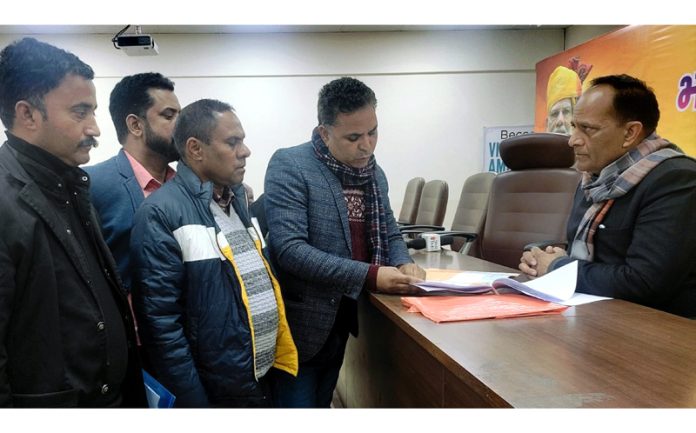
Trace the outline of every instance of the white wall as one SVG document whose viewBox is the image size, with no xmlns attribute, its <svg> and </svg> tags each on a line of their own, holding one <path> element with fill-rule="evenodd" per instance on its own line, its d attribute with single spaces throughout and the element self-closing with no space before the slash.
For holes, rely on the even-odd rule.
<svg viewBox="0 0 696 433">
<path fill-rule="evenodd" d="M 130 57 L 114 49 L 110 41 L 112 35 L 36 35 L 40 39 L 75 53 L 95 69 L 98 97 L 98 119 L 102 131 L 100 147 L 92 152 L 91 165 L 112 156 L 120 148 L 108 112 L 108 96 L 115 83 L 125 75 L 157 70 L 175 81 L 177 94 L 182 106 L 206 96 L 232 103 L 247 133 L 247 143 L 252 151 L 245 180 L 259 195 L 263 190 L 263 179 L 267 163 L 274 150 L 307 141 L 316 122 L 316 98 L 321 85 L 341 75 L 355 75 L 372 87 L 378 97 L 379 141 L 375 156 L 388 175 L 393 210 L 398 214 L 407 181 L 414 176 L 446 180 L 450 187 L 450 202 L 444 225 L 450 225 L 463 182 L 470 175 L 483 170 L 483 127 L 534 124 L 535 63 L 564 49 L 563 30 L 484 30 L 409 32 L 220 34 L 159 35 L 149 28 L 159 46 L 159 56 Z M 4 46 L 21 35 L 0 35 L 0 46 Z"/>
<path fill-rule="evenodd" d="M 586 26 L 571 26 L 566 29 L 565 36 L 565 49 L 569 49 L 595 38 L 619 29 L 626 26 L 621 25 L 590 25 Z"/>
</svg>

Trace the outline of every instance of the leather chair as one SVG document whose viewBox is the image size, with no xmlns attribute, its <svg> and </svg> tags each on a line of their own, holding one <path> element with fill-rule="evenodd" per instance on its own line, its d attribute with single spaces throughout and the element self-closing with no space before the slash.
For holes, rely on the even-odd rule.
<svg viewBox="0 0 696 433">
<path fill-rule="evenodd" d="M 401 225 L 399 228 L 406 238 L 414 237 L 423 232 L 435 230 L 444 230 L 443 223 L 446 211 L 449 194 L 448 186 L 447 182 L 440 180 L 432 180 L 425 183 L 422 191 L 417 214 L 413 225 Z"/>
<path fill-rule="evenodd" d="M 414 224 L 417 225 L 426 225 L 441 226 L 444 220 L 449 196 L 448 183 L 442 180 L 432 180 L 425 183 L 422 190 L 420 201 Z"/>
<path fill-rule="evenodd" d="M 484 172 L 472 175 L 467 178 L 462 188 L 456 211 L 451 227 L 451 231 L 474 233 L 480 238 L 484 228 L 489 200 L 490 191 L 496 174 L 492 172 Z M 457 251 L 477 257 L 481 256 L 478 238 L 472 242 L 468 242 L 463 238 L 459 237 L 455 237 L 451 247 L 453 251 Z"/>
<path fill-rule="evenodd" d="M 423 189 L 414 224 L 419 225 L 428 225 L 441 226 L 445 218 L 445 212 L 447 212 L 447 200 L 449 200 L 449 187 L 444 180 L 432 180 L 423 184 Z"/>
<path fill-rule="evenodd" d="M 407 184 L 402 205 L 397 222 L 400 224 L 414 224 L 416 219 L 417 214 L 425 179 L 421 177 L 413 177 Z"/>
<path fill-rule="evenodd" d="M 580 173 L 571 168 L 574 162 L 573 150 L 568 145 L 569 136 L 550 133 L 536 133 L 517 136 L 504 140 L 500 144 L 500 152 L 502 160 L 510 170 L 497 175 L 492 184 L 483 234 L 480 240 L 480 257 L 485 260 L 511 267 L 517 268 L 525 245 L 542 240 L 565 240 L 566 225 L 571 208 L 575 191 L 580 179 Z"/>
</svg>

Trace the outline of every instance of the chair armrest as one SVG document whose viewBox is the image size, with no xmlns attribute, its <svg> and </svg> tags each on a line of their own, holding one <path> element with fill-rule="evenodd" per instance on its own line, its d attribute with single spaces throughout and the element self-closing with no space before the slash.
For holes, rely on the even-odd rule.
<svg viewBox="0 0 696 433">
<path fill-rule="evenodd" d="M 409 234 L 426 232 L 431 231 L 441 231 L 446 229 L 442 226 L 430 225 L 405 225 L 403 226 L 398 226 L 399 230 L 403 233 Z"/>
<path fill-rule="evenodd" d="M 433 233 L 436 233 L 441 236 L 461 237 L 466 239 L 467 242 L 472 242 L 478 238 L 478 234 L 470 232 L 458 231 L 437 231 Z"/>
</svg>

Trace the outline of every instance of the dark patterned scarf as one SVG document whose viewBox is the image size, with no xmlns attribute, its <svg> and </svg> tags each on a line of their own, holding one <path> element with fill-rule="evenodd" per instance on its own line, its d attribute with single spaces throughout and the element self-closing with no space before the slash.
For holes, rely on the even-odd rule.
<svg viewBox="0 0 696 433">
<path fill-rule="evenodd" d="M 343 187 L 366 187 L 366 208 L 367 212 L 366 219 L 369 225 L 370 244 L 372 248 L 372 265 L 386 265 L 389 256 L 386 220 L 386 216 L 379 188 L 375 178 L 375 168 L 376 164 L 374 154 L 365 168 L 355 168 L 338 161 L 331 153 L 318 132 L 318 128 L 314 128 L 312 135 L 312 142 L 317 158 L 323 163 L 337 176 Z"/>
<path fill-rule="evenodd" d="M 684 155 L 680 151 L 674 150 L 675 145 L 653 133 L 634 148 L 603 169 L 598 177 L 586 172 L 583 174 L 581 186 L 587 199 L 593 203 L 586 211 L 579 225 L 572 244 L 571 256 L 576 259 L 592 261 L 594 256 L 593 236 L 596 228 L 609 210 L 615 199 L 624 195 L 637 185 L 655 167 L 664 160 Z"/>
</svg>

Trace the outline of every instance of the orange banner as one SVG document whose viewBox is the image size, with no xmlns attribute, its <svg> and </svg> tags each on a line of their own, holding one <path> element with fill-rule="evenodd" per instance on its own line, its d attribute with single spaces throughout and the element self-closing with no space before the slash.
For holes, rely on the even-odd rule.
<svg viewBox="0 0 696 433">
<path fill-rule="evenodd" d="M 564 106 L 561 100 L 579 95 L 582 89 L 586 88 L 592 79 L 600 76 L 625 73 L 643 80 L 655 91 L 659 104 L 661 115 L 657 130 L 658 134 L 680 146 L 688 155 L 696 156 L 696 26 L 628 26 L 543 60 L 536 64 L 536 84 L 535 131 L 555 130 L 562 133 L 564 120 L 572 109 L 569 103 Z M 548 117 L 556 120 L 548 124 Z"/>
</svg>

